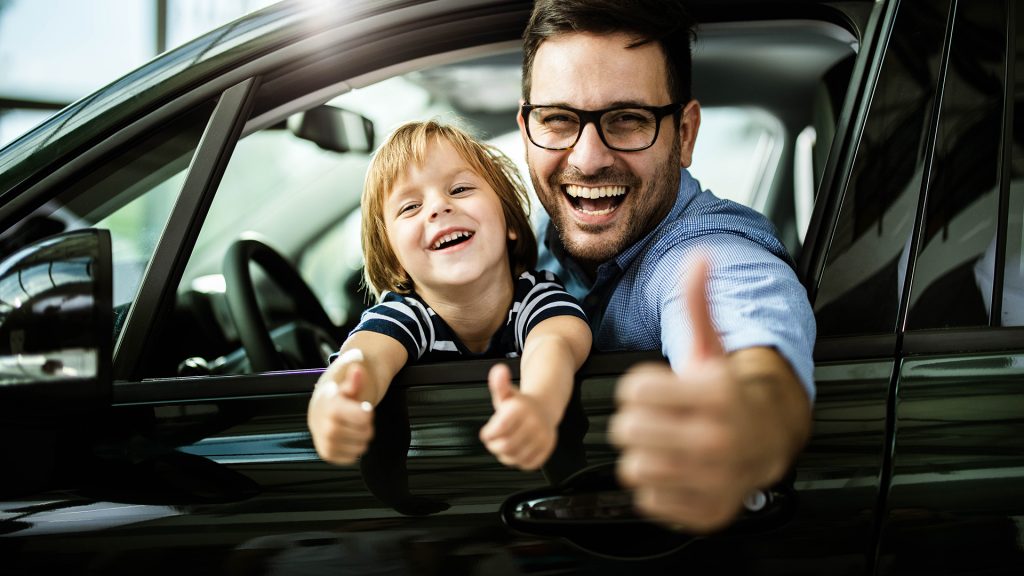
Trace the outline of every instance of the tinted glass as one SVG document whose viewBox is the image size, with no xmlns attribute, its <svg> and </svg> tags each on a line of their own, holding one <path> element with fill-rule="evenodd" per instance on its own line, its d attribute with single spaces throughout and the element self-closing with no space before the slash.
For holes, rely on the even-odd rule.
<svg viewBox="0 0 1024 576">
<path fill-rule="evenodd" d="M 1024 254 L 1021 249 L 1024 242 L 1024 169 L 1024 6 L 1017 5 L 1015 12 L 1015 41 L 1016 51 L 1014 69 L 1014 95 L 1012 139 L 1006 245 L 1001 316 L 999 320 L 999 325 L 1018 326 L 1024 325 Z"/>
<path fill-rule="evenodd" d="M 998 189 L 1005 86 L 1006 18 L 1005 2 L 958 2 L 943 91 L 925 213 L 909 302 L 908 329 L 914 329 L 988 325 L 995 257 L 985 258 L 986 253 L 994 254 L 997 241 Z"/>
<path fill-rule="evenodd" d="M 901 3 L 897 12 L 857 153 L 815 300 L 819 337 L 894 332 L 901 290 L 900 278 L 906 266 L 900 264 L 912 233 L 926 157 L 925 144 L 937 83 L 949 1 Z"/>
<path fill-rule="evenodd" d="M 146 269 L 183 182 L 190 161 L 213 109 L 214 102 L 210 102 L 172 120 L 138 140 L 128 142 L 110 157 L 68 178 L 58 195 L 0 236 L 0 253 L 8 254 L 33 241 L 63 232 L 93 227 L 110 230 L 113 259 L 113 304 L 115 316 L 115 336 L 130 305 L 134 300 Z"/>
</svg>

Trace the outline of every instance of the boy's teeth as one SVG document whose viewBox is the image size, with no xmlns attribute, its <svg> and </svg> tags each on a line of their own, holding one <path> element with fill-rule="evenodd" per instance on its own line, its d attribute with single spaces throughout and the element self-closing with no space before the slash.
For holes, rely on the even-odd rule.
<svg viewBox="0 0 1024 576">
<path fill-rule="evenodd" d="M 454 240 L 464 237 L 468 237 L 472 234 L 467 231 L 459 231 L 457 232 L 449 233 L 437 240 L 433 246 L 433 249 L 438 249 L 443 245 Z"/>
<path fill-rule="evenodd" d="M 626 186 L 611 186 L 589 187 L 574 185 L 566 185 L 566 191 L 570 196 L 594 199 L 598 198 L 624 195 L 626 192 Z"/>
</svg>

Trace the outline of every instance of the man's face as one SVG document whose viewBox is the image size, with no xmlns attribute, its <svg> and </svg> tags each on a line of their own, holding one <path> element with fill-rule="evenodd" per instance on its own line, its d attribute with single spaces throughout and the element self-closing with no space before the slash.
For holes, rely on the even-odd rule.
<svg viewBox="0 0 1024 576">
<path fill-rule="evenodd" d="M 530 174 L 539 199 L 549 214 L 564 246 L 572 257 L 591 270 L 599 264 L 612 258 L 649 232 L 671 210 L 679 185 L 679 166 L 689 166 L 700 117 L 698 103 L 693 100 L 686 105 L 678 131 L 670 115 L 661 119 L 659 135 L 652 147 L 640 151 L 622 152 L 605 147 L 594 124 L 587 124 L 576 145 L 568 150 L 553 151 L 537 147 L 528 140 L 522 116 L 518 120 L 525 143 Z M 597 35 L 586 33 L 571 33 L 547 39 L 538 49 L 533 65 L 529 104 L 562 106 L 590 110 L 629 105 L 662 106 L 670 104 L 665 56 L 656 42 L 627 49 L 633 38 L 625 34 Z"/>
</svg>

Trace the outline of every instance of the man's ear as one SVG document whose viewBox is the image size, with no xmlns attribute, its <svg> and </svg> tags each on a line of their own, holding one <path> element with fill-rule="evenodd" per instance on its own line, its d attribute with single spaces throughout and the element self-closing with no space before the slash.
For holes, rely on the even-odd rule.
<svg viewBox="0 0 1024 576">
<path fill-rule="evenodd" d="M 526 102 L 521 97 L 519 100 L 519 105 L 516 110 L 515 115 L 517 124 L 519 128 L 522 139 L 523 139 L 524 145 L 528 145 L 528 138 L 524 121 L 521 113 L 522 107 Z"/>
<path fill-rule="evenodd" d="M 692 156 L 696 141 L 700 125 L 701 116 L 699 103 L 696 99 L 692 99 L 684 108 L 681 114 L 679 125 L 680 151 L 680 167 L 687 168 L 692 164 Z"/>
</svg>

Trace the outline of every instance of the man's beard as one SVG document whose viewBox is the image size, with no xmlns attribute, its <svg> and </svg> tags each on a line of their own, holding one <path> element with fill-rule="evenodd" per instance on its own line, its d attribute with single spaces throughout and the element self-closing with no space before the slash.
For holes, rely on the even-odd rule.
<svg viewBox="0 0 1024 576">
<path fill-rule="evenodd" d="M 548 214 L 562 244 L 569 255 L 586 268 L 593 268 L 615 257 L 653 230 L 670 211 L 677 195 L 680 181 L 680 139 L 676 134 L 671 152 L 664 162 L 657 167 L 652 178 L 640 187 L 640 179 L 633 173 L 611 167 L 591 176 L 584 176 L 576 169 L 571 167 L 553 174 L 549 177 L 545 194 L 538 193 L 538 197 Z M 622 209 L 630 202 L 631 211 L 627 218 L 619 218 L 615 224 L 617 231 L 609 240 L 597 241 L 596 235 L 605 230 L 606 226 L 576 223 L 566 211 L 573 209 L 558 197 L 564 195 L 562 185 L 567 182 L 584 185 L 617 184 L 629 186 L 628 196 L 617 209 Z M 535 190 L 543 190 L 531 165 L 530 174 Z M 587 234 L 585 238 L 578 238 L 579 231 Z"/>
</svg>

